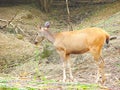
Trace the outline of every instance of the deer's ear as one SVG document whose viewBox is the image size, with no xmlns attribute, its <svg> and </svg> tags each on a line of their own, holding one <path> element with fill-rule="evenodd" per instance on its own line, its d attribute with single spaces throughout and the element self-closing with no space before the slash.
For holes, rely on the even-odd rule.
<svg viewBox="0 0 120 90">
<path fill-rule="evenodd" d="M 45 22 L 44 26 L 47 28 L 51 27 L 50 26 L 50 22 L 48 21 L 46 22 Z"/>
</svg>

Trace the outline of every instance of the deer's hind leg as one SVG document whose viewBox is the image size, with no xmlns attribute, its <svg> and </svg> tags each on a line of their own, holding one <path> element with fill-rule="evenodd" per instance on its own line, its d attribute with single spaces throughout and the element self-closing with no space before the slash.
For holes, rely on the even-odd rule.
<svg viewBox="0 0 120 90">
<path fill-rule="evenodd" d="M 103 58 L 102 60 L 100 53 L 101 55 L 101 48 L 92 48 L 90 51 L 92 54 L 94 58 L 94 60 L 98 68 L 97 77 L 96 82 L 98 83 L 100 81 L 100 77 L 102 79 L 101 84 L 103 84 L 105 82 L 106 78 L 105 77 L 104 68 L 105 64 Z"/>
</svg>

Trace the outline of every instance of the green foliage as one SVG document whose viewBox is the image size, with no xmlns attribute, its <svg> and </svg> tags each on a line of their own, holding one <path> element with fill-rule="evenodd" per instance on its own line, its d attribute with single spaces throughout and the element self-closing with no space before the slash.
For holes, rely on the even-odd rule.
<svg viewBox="0 0 120 90">
<path fill-rule="evenodd" d="M 7 85 L 6 81 L 7 82 L 10 80 L 7 81 L 3 80 L 2 79 L 0 83 L 0 90 L 40 90 L 38 89 L 43 90 L 50 90 L 48 89 L 55 90 L 60 88 L 58 87 L 62 87 L 63 89 L 64 90 L 99 90 L 99 88 L 102 88 L 96 84 L 84 84 L 73 82 L 68 82 L 62 83 L 64 82 L 58 82 L 54 80 L 47 79 L 45 75 L 41 75 L 41 81 L 36 80 L 32 80 L 29 82 L 28 83 L 29 86 L 21 87 L 17 88 L 16 86 L 11 86 Z M 3 84 L 1 84 L 1 83 L 5 83 Z M 32 87 L 35 86 L 37 87 Z"/>
<path fill-rule="evenodd" d="M 115 64 L 120 68 L 120 63 Z"/>
<path fill-rule="evenodd" d="M 37 90 L 39 89 L 29 87 L 23 88 L 10 87 L 6 86 L 0 86 L 0 90 Z"/>
<path fill-rule="evenodd" d="M 7 30 L 9 33 L 14 33 L 15 35 L 16 31 L 15 33 L 15 28 L 8 27 Z"/>
<path fill-rule="evenodd" d="M 40 52 L 38 48 L 37 47 L 34 53 L 35 55 L 35 59 L 37 62 L 40 58 Z"/>
<path fill-rule="evenodd" d="M 110 17 L 106 20 L 103 20 L 96 25 L 96 26 L 104 28 L 104 29 L 112 35 L 113 34 L 117 34 L 119 32 L 120 24 L 120 12 L 119 12 L 115 14 Z"/>
<path fill-rule="evenodd" d="M 45 44 L 44 48 L 43 46 L 43 51 L 40 55 L 41 58 L 43 59 L 48 57 L 52 54 L 52 50 L 49 49 L 49 45 L 47 44 Z"/>
<path fill-rule="evenodd" d="M 39 58 L 43 59 L 49 57 L 52 53 L 54 51 L 49 49 L 49 44 L 45 44 L 45 46 L 43 46 L 43 51 L 41 53 L 40 50 L 37 48 L 36 47 L 35 54 L 35 60 L 37 61 L 41 59 Z"/>
<path fill-rule="evenodd" d="M 98 85 L 94 84 L 86 84 L 74 83 L 66 83 L 68 84 L 64 84 L 66 85 L 66 89 L 69 90 L 74 90 L 72 89 L 79 90 L 98 90 Z"/>
<path fill-rule="evenodd" d="M 12 87 L 14 88 L 5 86 L 0 86 L 0 90 L 22 90 L 20 89 L 16 88 Z"/>
<path fill-rule="evenodd" d="M 26 90 L 37 90 L 39 89 L 28 87 L 27 86 Z"/>
<path fill-rule="evenodd" d="M 7 83 L 7 80 L 0 80 L 0 83 Z"/>
</svg>

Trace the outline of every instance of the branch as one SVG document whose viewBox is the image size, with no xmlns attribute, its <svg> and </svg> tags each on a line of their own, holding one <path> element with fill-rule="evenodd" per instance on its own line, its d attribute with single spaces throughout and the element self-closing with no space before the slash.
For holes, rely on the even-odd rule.
<svg viewBox="0 0 120 90">
<path fill-rule="evenodd" d="M 4 19 L 0 19 L 0 21 L 5 22 L 6 22 L 8 21 Z"/>
<path fill-rule="evenodd" d="M 70 30 L 73 30 L 70 20 L 70 13 L 68 4 L 68 0 L 66 0 L 66 5 L 68 16 L 68 23 L 70 27 L 69 31 Z"/>
<path fill-rule="evenodd" d="M 11 26 L 15 28 L 16 34 L 18 32 L 17 29 L 21 31 L 25 36 L 29 36 L 29 35 L 25 33 L 23 29 L 19 26 L 17 25 L 12 24 L 14 23 L 10 23 Z"/>
<path fill-rule="evenodd" d="M 11 18 L 12 19 L 8 21 L 3 19 L 0 19 L 0 21 L 7 22 L 7 24 L 3 26 L 0 26 L 0 29 L 3 29 L 7 27 L 15 18 L 17 14 L 17 13 Z"/>
<path fill-rule="evenodd" d="M 2 26 L 0 26 L 0 29 L 6 28 L 6 25 Z M 6 22 L 8 21 L 4 19 L 0 19 L 0 21 L 5 22 Z"/>
<path fill-rule="evenodd" d="M 9 25 L 15 18 L 17 14 L 17 13 L 11 18 L 12 19 L 8 21 L 7 25 Z"/>
</svg>

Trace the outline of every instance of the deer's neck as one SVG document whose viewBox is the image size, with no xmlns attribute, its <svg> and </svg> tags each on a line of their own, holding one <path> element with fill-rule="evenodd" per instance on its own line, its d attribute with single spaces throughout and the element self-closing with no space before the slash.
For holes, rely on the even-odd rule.
<svg viewBox="0 0 120 90">
<path fill-rule="evenodd" d="M 50 31 L 46 30 L 45 29 L 44 34 L 45 38 L 51 42 L 52 43 L 54 43 L 55 39 L 54 36 Z"/>
</svg>

